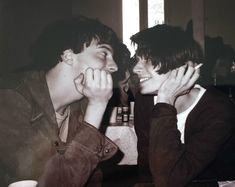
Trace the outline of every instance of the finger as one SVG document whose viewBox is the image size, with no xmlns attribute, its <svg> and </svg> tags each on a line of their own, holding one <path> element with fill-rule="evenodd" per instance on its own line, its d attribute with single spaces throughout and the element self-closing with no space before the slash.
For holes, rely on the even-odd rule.
<svg viewBox="0 0 235 187">
<path fill-rule="evenodd" d="M 184 75 L 187 65 L 184 65 L 179 68 L 178 69 L 177 75 L 176 78 L 178 81 L 181 81 Z"/>
<path fill-rule="evenodd" d="M 87 70 L 86 68 L 85 75 L 85 85 L 90 86 L 92 83 L 94 78 L 93 73 L 94 75 L 93 70 L 92 68 L 88 68 Z"/>
<path fill-rule="evenodd" d="M 94 72 L 94 82 L 97 87 L 100 87 L 101 85 L 101 70 L 97 69 L 95 69 Z"/>
<path fill-rule="evenodd" d="M 175 79 L 177 75 L 177 71 L 179 70 L 175 69 L 171 71 L 169 77 L 169 79 Z"/>
<path fill-rule="evenodd" d="M 195 64 L 191 61 L 188 61 L 187 64 L 188 66 L 193 67 L 194 67 Z"/>
<path fill-rule="evenodd" d="M 84 84 L 83 86 L 84 75 L 82 72 L 79 76 L 74 79 L 74 82 L 76 90 L 80 93 L 83 94 Z"/>
<path fill-rule="evenodd" d="M 195 71 L 194 73 L 188 82 L 187 87 L 190 88 L 194 85 L 200 76 L 201 75 L 197 72 L 199 71 Z"/>
<path fill-rule="evenodd" d="M 113 82 L 112 77 L 110 73 L 108 73 L 107 76 L 107 85 L 109 88 L 113 88 Z"/>
<path fill-rule="evenodd" d="M 101 69 L 100 76 L 100 80 L 101 78 L 100 83 L 100 87 L 102 88 L 106 88 L 107 86 L 107 75 L 106 71 L 102 70 Z"/>
<path fill-rule="evenodd" d="M 187 84 L 187 83 L 193 75 L 195 71 L 194 67 L 190 65 L 191 66 L 188 66 L 187 70 L 182 80 L 183 83 L 186 84 Z"/>
</svg>

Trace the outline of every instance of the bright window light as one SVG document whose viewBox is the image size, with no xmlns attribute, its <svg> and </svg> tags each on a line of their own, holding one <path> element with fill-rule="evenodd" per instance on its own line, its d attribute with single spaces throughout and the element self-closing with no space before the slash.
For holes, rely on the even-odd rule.
<svg viewBox="0 0 235 187">
<path fill-rule="evenodd" d="M 122 0 L 122 12 L 123 30 L 123 43 L 127 46 L 131 53 L 131 55 L 134 55 L 134 52 L 135 50 L 133 45 L 131 45 L 130 37 L 134 34 L 138 32 L 139 32 L 139 0 Z"/>
<path fill-rule="evenodd" d="M 164 0 L 148 0 L 148 27 L 152 27 L 158 24 L 163 24 L 165 22 L 164 17 Z"/>
</svg>

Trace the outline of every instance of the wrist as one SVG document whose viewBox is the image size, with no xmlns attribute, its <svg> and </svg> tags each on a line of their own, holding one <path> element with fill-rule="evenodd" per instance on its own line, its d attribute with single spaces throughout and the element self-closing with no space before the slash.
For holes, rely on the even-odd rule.
<svg viewBox="0 0 235 187">
<path fill-rule="evenodd" d="M 84 120 L 85 121 L 96 128 L 99 129 L 103 116 L 104 113 L 107 105 L 107 103 L 101 102 L 88 102 L 87 108 L 85 113 Z"/>
<path fill-rule="evenodd" d="M 156 103 L 164 103 L 169 104 L 173 106 L 174 106 L 175 102 L 175 98 L 173 97 L 162 96 L 158 95 L 157 98 Z"/>
<path fill-rule="evenodd" d="M 108 103 L 108 101 L 93 100 L 89 100 L 88 102 L 88 106 L 99 107 L 105 107 L 105 109 Z"/>
</svg>

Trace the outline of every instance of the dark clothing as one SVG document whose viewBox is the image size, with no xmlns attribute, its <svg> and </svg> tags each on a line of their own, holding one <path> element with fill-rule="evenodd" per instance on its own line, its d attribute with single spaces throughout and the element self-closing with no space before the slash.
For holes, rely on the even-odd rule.
<svg viewBox="0 0 235 187">
<path fill-rule="evenodd" d="M 83 112 L 82 108 L 79 104 L 75 107 L 71 106 L 71 112 L 69 122 L 69 127 L 68 138 L 66 143 L 61 142 L 58 135 L 59 131 L 54 110 L 47 85 L 44 72 L 30 72 L 22 74 L 15 75 L 8 79 L 1 79 L 0 100 L 0 153 L 0 186 L 4 187 L 15 181 L 27 179 L 31 179 L 39 181 L 39 186 L 56 187 L 73 187 L 84 186 L 92 172 L 93 172 L 99 162 L 107 159 L 114 155 L 117 150 L 116 145 L 111 142 L 108 138 L 99 133 L 97 129 L 83 121 Z"/>
<path fill-rule="evenodd" d="M 142 96 L 138 95 L 135 104 L 135 126 L 138 139 L 138 162 L 141 182 L 154 182 L 155 186 L 160 187 L 172 187 L 195 186 L 217 186 L 217 181 L 224 180 L 235 180 L 235 112 L 234 105 L 224 96 L 213 89 L 208 89 L 190 113 L 187 118 L 185 126 L 185 144 L 181 144 L 180 133 L 177 128 L 177 115 L 176 110 L 173 106 L 163 103 L 159 103 L 153 106 L 153 96 Z"/>
</svg>

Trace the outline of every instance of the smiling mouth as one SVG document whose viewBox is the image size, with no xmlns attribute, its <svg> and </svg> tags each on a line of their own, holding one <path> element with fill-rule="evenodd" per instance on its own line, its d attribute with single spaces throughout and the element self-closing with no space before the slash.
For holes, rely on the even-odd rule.
<svg viewBox="0 0 235 187">
<path fill-rule="evenodd" d="M 150 79 L 150 77 L 146 77 L 144 78 L 140 78 L 140 83 L 141 83 Z"/>
</svg>

